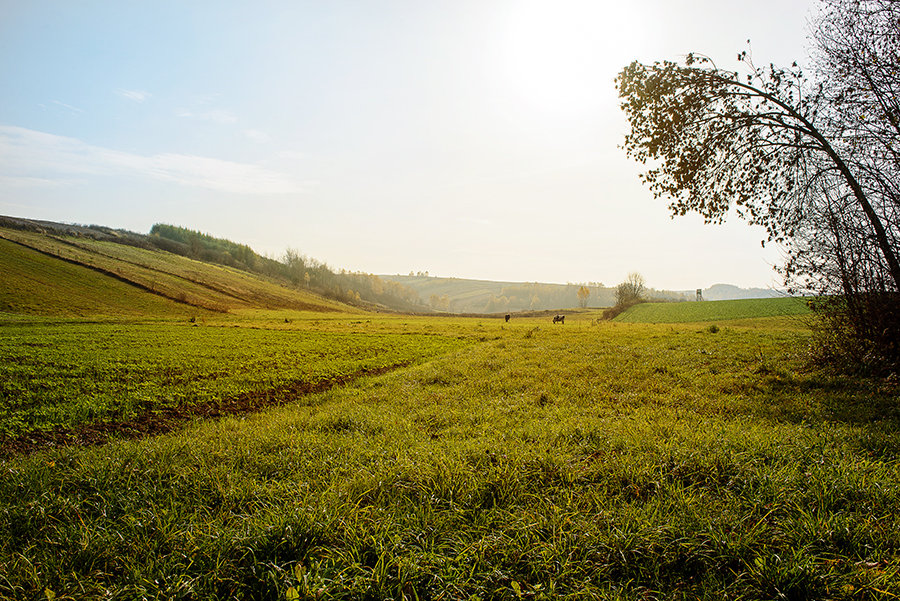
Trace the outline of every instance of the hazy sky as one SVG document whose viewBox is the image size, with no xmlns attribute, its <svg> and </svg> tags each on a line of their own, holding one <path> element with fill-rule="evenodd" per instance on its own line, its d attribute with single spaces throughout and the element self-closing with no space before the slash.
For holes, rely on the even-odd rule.
<svg viewBox="0 0 900 601">
<path fill-rule="evenodd" d="M 478 0 L 340 1 L 0 0 L 0 214 L 148 231 L 156 221 L 180 225 L 241 242 L 276 257 L 289 247 L 339 268 L 386 274 L 426 270 L 433 275 L 517 281 L 618 283 L 636 269 L 655 288 L 690 289 L 722 282 L 765 287 L 780 283 L 771 266 L 781 260 L 777 248 L 761 248 L 762 232 L 735 220 L 724 226 L 704 226 L 696 216 L 670 219 L 665 200 L 655 199 L 637 178 L 638 168 L 619 147 L 627 126 L 617 100 L 613 78 L 631 60 L 675 59 L 696 50 L 731 68 L 749 38 L 756 63 L 807 63 L 807 25 L 815 0 L 656 0 L 578 1 Z"/>
</svg>

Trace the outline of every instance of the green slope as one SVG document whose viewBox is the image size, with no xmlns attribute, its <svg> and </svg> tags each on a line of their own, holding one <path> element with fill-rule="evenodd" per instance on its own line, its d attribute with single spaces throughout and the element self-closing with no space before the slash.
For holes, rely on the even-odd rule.
<svg viewBox="0 0 900 601">
<path fill-rule="evenodd" d="M 81 265 L 73 264 L 41 253 L 25 246 L 0 238 L 0 270 L 4 276 L 0 280 L 0 312 L 31 315 L 81 316 L 100 315 L 134 316 L 145 315 L 178 315 L 196 311 L 196 309 L 157 295 L 147 293 L 131 285 Z"/>
<path fill-rule="evenodd" d="M 0 311 L 33 315 L 179 315 L 201 311 L 227 312 L 244 309 L 288 309 L 310 311 L 355 311 L 346 305 L 235 269 L 197 261 L 162 251 L 146 249 L 82 237 L 54 235 L 0 228 L 0 266 L 3 276 L 0 286 Z"/>
<path fill-rule="evenodd" d="M 672 323 L 718 321 L 805 314 L 809 312 L 805 298 L 783 297 L 781 298 L 671 303 L 643 303 L 632 307 L 616 317 L 614 321 L 640 323 Z"/>
</svg>

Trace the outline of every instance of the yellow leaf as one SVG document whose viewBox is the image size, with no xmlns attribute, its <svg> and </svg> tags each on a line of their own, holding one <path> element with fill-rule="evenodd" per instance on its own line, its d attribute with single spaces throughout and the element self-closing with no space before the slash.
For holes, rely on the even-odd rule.
<svg viewBox="0 0 900 601">
<path fill-rule="evenodd" d="M 300 595 L 295 587 L 289 587 L 286 592 L 286 599 L 289 601 L 297 601 L 300 599 Z"/>
</svg>

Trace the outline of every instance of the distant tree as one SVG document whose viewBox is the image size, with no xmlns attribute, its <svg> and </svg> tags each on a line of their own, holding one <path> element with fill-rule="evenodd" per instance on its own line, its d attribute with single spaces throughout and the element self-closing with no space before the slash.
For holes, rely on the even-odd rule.
<svg viewBox="0 0 900 601">
<path fill-rule="evenodd" d="M 297 286 L 304 278 L 306 265 L 306 261 L 302 254 L 291 248 L 287 248 L 284 253 L 281 262 L 286 266 L 287 274 L 292 282 Z"/>
<path fill-rule="evenodd" d="M 588 299 L 590 295 L 590 289 L 585 285 L 583 285 L 578 288 L 577 294 L 581 308 L 585 308 L 587 305 Z"/>
<path fill-rule="evenodd" d="M 189 241 L 190 251 L 192 256 L 199 256 L 202 247 L 199 235 L 194 234 L 190 236 Z"/>
<path fill-rule="evenodd" d="M 617 286 L 615 292 L 616 306 L 621 307 L 626 307 L 642 301 L 646 288 L 645 281 L 642 275 L 636 272 L 629 273 L 625 281 Z"/>
</svg>

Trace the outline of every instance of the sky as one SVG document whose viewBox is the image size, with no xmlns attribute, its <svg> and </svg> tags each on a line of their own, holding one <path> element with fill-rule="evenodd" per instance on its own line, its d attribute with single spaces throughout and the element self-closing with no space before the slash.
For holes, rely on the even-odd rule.
<svg viewBox="0 0 900 601">
<path fill-rule="evenodd" d="M 630 61 L 679 60 L 690 51 L 709 55 L 722 67 L 737 68 L 737 53 L 749 47 L 756 64 L 807 64 L 809 20 L 814 16 L 815 0 L 617 0 L 357 0 L 281 1 L 175 0 L 0 0 L 0 215 L 121 228 L 146 234 L 155 222 L 178 225 L 239 242 L 275 258 L 290 248 L 337 268 L 381 274 L 427 271 L 434 276 L 514 281 L 619 283 L 636 270 L 652 288 L 682 290 L 729 283 L 745 287 L 778 287 L 779 248 L 760 245 L 765 233 L 735 218 L 720 226 L 704 225 L 697 216 L 670 218 L 666 199 L 655 199 L 637 178 L 641 170 L 620 147 L 628 127 L 615 92 L 615 76 Z"/>
</svg>

